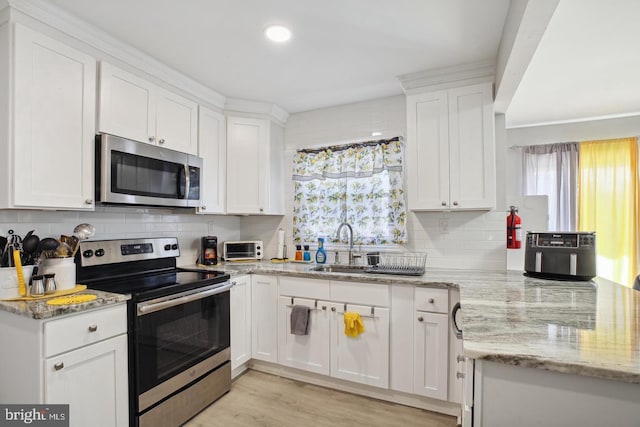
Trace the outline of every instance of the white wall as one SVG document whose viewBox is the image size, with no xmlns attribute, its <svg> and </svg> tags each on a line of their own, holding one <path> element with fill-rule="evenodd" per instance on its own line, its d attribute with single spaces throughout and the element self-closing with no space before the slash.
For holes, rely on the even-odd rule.
<svg viewBox="0 0 640 427">
<path fill-rule="evenodd" d="M 35 234 L 41 238 L 48 237 L 58 238 L 62 235 L 71 235 L 75 226 L 80 223 L 89 223 L 95 226 L 96 232 L 93 240 L 148 237 L 178 237 L 181 253 L 178 262 L 179 266 L 194 264 L 198 255 L 200 237 L 206 235 L 216 235 L 219 241 L 240 239 L 239 218 L 235 216 L 223 216 L 197 215 L 176 210 L 151 208 L 134 208 L 98 207 L 96 212 L 33 211 L 29 210 L 0 210 L 0 235 L 6 236 L 9 229 L 13 229 L 18 234 L 23 236 L 30 230 L 35 230 Z"/>
<path fill-rule="evenodd" d="M 404 95 L 385 98 L 294 114 L 288 119 L 285 130 L 285 217 L 244 217 L 240 219 L 242 239 L 263 239 L 266 247 L 266 257 L 275 257 L 277 241 L 275 232 L 279 226 L 285 230 L 289 256 L 293 257 L 294 249 L 291 236 L 292 224 L 293 186 L 290 178 L 291 174 L 292 157 L 298 148 L 307 148 L 381 138 L 388 138 L 406 134 L 406 103 Z M 404 249 L 411 251 L 424 251 L 428 253 L 427 266 L 447 268 L 474 268 L 492 270 L 501 270 L 505 268 L 506 251 L 505 246 L 504 180 L 498 177 L 498 210 L 490 212 L 420 213 L 409 212 L 407 224 L 409 240 Z M 501 148 L 498 155 L 499 177 L 505 175 L 503 163 L 505 138 L 502 131 L 496 139 Z M 383 132 L 381 137 L 371 137 L 371 131 Z M 333 261 L 333 251 L 329 251 L 329 262 Z M 347 257 L 342 256 L 343 263 Z"/>
</svg>

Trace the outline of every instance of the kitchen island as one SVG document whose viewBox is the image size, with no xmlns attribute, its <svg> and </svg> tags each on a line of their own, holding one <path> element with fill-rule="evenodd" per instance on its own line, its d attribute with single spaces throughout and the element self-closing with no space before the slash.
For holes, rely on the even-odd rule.
<svg viewBox="0 0 640 427">
<path fill-rule="evenodd" d="M 229 264 L 219 267 L 232 274 L 241 273 L 362 281 L 392 285 L 407 284 L 440 288 L 460 288 L 464 355 L 472 361 L 467 375 L 472 375 L 475 360 L 475 384 L 474 425 L 594 425 L 602 425 L 613 421 L 615 425 L 640 425 L 636 415 L 640 412 L 640 292 L 600 278 L 585 282 L 546 280 L 527 277 L 517 272 L 501 272 L 429 269 L 420 277 L 318 272 L 310 270 L 316 265 L 292 264 L 273 264 L 264 262 L 244 265 Z"/>
</svg>

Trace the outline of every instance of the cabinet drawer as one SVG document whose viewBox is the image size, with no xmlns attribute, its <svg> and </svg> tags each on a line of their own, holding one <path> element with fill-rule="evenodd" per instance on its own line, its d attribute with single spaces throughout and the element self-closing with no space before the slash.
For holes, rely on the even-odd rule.
<svg viewBox="0 0 640 427">
<path fill-rule="evenodd" d="M 294 296 L 307 298 L 328 300 L 330 296 L 330 289 L 329 280 L 316 279 L 312 279 L 301 277 L 284 277 L 280 276 L 279 281 L 279 295 L 286 296 Z"/>
<path fill-rule="evenodd" d="M 62 319 L 49 321 L 44 324 L 44 357 L 48 357 L 112 337 L 127 332 L 127 308 L 125 303 L 107 308 L 100 309 L 71 316 Z"/>
<path fill-rule="evenodd" d="M 415 292 L 415 311 L 424 311 L 442 313 L 448 313 L 448 290 L 444 289 L 439 289 L 420 287 L 416 287 Z"/>
<path fill-rule="evenodd" d="M 355 282 L 337 281 L 331 281 L 331 301 L 340 302 L 347 302 L 352 304 L 373 305 L 373 306 L 388 307 L 390 303 L 389 286 L 384 284 Z"/>
</svg>

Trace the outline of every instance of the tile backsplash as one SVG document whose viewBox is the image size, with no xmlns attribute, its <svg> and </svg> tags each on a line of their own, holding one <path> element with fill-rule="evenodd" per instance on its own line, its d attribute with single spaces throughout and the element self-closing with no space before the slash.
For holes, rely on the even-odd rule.
<svg viewBox="0 0 640 427">
<path fill-rule="evenodd" d="M 200 237 L 206 235 L 216 235 L 219 242 L 240 239 L 240 218 L 235 216 L 209 215 L 199 215 L 169 209 L 125 207 L 99 207 L 93 212 L 6 210 L 0 210 L 0 235 L 6 236 L 9 229 L 13 229 L 18 234 L 22 236 L 32 229 L 40 238 L 49 237 L 58 238 L 62 235 L 71 235 L 75 226 L 80 223 L 89 223 L 95 226 L 96 233 L 92 240 L 150 237 L 178 237 L 182 255 L 178 259 L 179 266 L 193 264 L 198 257 Z"/>
</svg>

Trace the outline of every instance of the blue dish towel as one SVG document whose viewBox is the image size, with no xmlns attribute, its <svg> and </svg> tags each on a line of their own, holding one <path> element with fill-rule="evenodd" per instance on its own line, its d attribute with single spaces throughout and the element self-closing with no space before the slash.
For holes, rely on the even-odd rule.
<svg viewBox="0 0 640 427">
<path fill-rule="evenodd" d="M 294 305 L 291 312 L 290 319 L 291 330 L 291 334 L 298 335 L 308 335 L 309 327 L 309 318 L 310 310 L 308 307 L 300 305 Z"/>
</svg>

